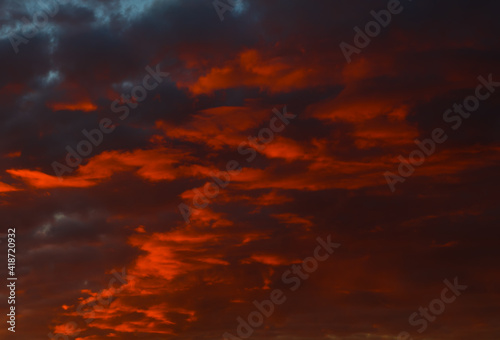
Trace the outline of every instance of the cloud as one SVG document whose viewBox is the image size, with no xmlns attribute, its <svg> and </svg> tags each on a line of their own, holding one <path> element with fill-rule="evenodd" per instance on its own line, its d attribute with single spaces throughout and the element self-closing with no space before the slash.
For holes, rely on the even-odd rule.
<svg viewBox="0 0 500 340">
<path fill-rule="evenodd" d="M 76 321 L 79 339 L 215 339 L 237 327 L 237 316 L 245 318 L 253 309 L 253 301 L 267 299 L 272 288 L 291 293 L 281 277 L 286 269 L 314 252 L 316 237 L 331 234 L 344 250 L 325 263 L 254 333 L 255 339 L 388 339 L 403 330 L 414 331 L 407 317 L 442 289 L 442 280 L 458 276 L 471 287 L 423 336 L 435 339 L 497 338 L 497 317 L 493 310 L 498 297 L 498 179 L 498 98 L 495 94 L 456 131 L 446 130 L 450 137 L 392 195 L 382 174 L 397 169 L 399 155 L 406 156 L 415 149 L 414 140 L 428 138 L 433 128 L 447 128 L 442 119 L 443 111 L 474 92 L 478 75 L 498 74 L 498 2 L 491 0 L 476 3 L 460 0 L 451 4 L 424 0 L 404 3 L 405 10 L 348 65 L 339 48 L 340 41 L 353 41 L 354 29 L 372 19 L 369 11 L 385 9 L 388 1 L 334 1 L 264 0 L 245 1 L 221 23 L 211 1 L 70 0 L 45 26 L 15 53 L 7 36 L 11 29 L 22 34 L 23 16 L 30 18 L 43 4 L 33 1 L 0 3 L 0 72 L 0 136 L 0 211 L 5 226 L 15 228 L 18 242 L 17 271 L 22 287 L 18 291 L 18 305 L 23 309 L 17 331 L 20 338 L 46 340 L 48 331 L 68 334 L 65 323 Z M 53 174 L 52 162 L 65 163 L 66 146 L 75 147 L 83 137 L 82 130 L 95 129 L 102 118 L 110 118 L 117 127 L 73 172 L 61 180 Z M 188 227 L 178 209 L 179 203 L 192 201 L 195 189 L 201 189 L 231 160 L 237 160 L 243 168 L 205 209 L 195 209 Z M 110 104 L 143 80 L 146 65 L 157 65 L 170 75 L 123 121 L 112 110 Z M 285 106 L 297 117 L 249 162 L 238 151 L 239 145 L 268 125 L 274 109 Z M 95 301 L 100 293 L 110 294 L 108 284 L 112 271 L 125 267 L 132 277 L 109 306 L 95 311 L 94 321 L 89 324 L 75 311 L 81 301 Z M 8 337 L 6 328 L 0 330 L 0 337 Z M 6 229 L 0 237 L 6 243 Z"/>
</svg>

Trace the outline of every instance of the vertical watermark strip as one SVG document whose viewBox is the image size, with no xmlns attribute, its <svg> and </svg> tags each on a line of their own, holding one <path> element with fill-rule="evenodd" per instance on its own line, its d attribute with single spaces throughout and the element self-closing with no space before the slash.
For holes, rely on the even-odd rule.
<svg viewBox="0 0 500 340">
<path fill-rule="evenodd" d="M 8 231 L 7 237 L 8 242 L 7 247 L 7 267 L 8 271 L 7 280 L 7 287 L 9 292 L 7 301 L 9 305 L 9 310 L 7 324 L 9 325 L 8 330 L 15 333 L 16 323 L 16 288 L 17 290 L 16 284 L 17 280 L 16 271 L 16 256 L 15 258 L 16 250 L 16 232 L 15 228 L 9 228 Z"/>
</svg>

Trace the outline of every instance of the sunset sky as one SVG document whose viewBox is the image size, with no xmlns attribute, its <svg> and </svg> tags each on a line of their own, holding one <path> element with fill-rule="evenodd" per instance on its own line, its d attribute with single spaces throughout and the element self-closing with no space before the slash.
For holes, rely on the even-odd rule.
<svg viewBox="0 0 500 340">
<path fill-rule="evenodd" d="M 492 0 L 466 1 L 400 0 L 272 0 L 0 0 L 0 217 L 0 285 L 1 339 L 40 340 L 132 340 L 230 340 L 246 338 L 256 340 L 500 340 L 500 198 L 500 38 L 500 2 Z M 16 229 L 16 332 L 8 331 L 7 229 Z M 247 338 L 237 328 L 257 309 L 253 301 L 269 300 L 277 290 L 285 297 Z M 428 319 L 413 315 L 438 299 L 445 309 Z M 443 296 L 453 297 L 453 281 L 466 286 L 450 304 Z M 317 264 L 304 279 L 307 257 Z M 369 22 L 378 30 L 365 33 Z M 326 243 L 338 244 L 333 252 Z M 289 274 L 301 266 L 303 272 Z"/>
</svg>

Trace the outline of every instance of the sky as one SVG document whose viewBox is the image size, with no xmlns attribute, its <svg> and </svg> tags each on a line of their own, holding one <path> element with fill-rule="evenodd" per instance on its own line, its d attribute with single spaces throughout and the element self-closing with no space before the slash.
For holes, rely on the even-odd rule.
<svg viewBox="0 0 500 340">
<path fill-rule="evenodd" d="M 60 340 L 143 339 L 207 340 L 211 339 L 300 340 L 439 340 L 500 339 L 499 247 L 500 89 L 499 1 L 361 0 L 215 0 L 67 0 L 27 1 L 0 0 L 0 215 L 2 219 L 0 234 L 0 312 L 3 316 L 0 339 Z M 16 276 L 13 301 L 9 279 Z M 15 258 L 15 269 L 6 266 L 10 257 Z M 7 316 L 15 306 L 15 323 Z M 15 257 L 6 254 L 14 246 Z"/>
</svg>

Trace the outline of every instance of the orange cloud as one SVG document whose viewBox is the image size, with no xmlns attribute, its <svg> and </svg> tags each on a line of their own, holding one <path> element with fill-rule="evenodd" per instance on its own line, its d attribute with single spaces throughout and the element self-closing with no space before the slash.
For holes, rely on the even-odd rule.
<svg viewBox="0 0 500 340">
<path fill-rule="evenodd" d="M 271 110 L 254 109 L 249 107 L 216 107 L 198 112 L 189 122 L 182 126 L 176 125 L 161 121 L 157 121 L 156 126 L 163 131 L 167 137 L 177 139 L 194 142 L 202 144 L 207 144 L 216 150 L 226 146 L 236 147 L 248 138 L 243 132 L 258 126 L 272 115 Z"/>
<path fill-rule="evenodd" d="M 81 111 L 86 112 L 95 111 L 97 108 L 97 106 L 90 102 L 79 102 L 77 103 L 51 103 L 47 104 L 49 108 L 50 108 L 55 111 L 60 111 L 64 110 L 73 111 Z"/>
<path fill-rule="evenodd" d="M 81 166 L 71 175 L 65 176 L 61 179 L 56 176 L 49 175 L 39 171 L 22 169 L 10 169 L 6 171 L 13 176 L 18 177 L 25 181 L 30 185 L 37 188 L 75 187 L 79 188 L 95 186 L 100 182 L 111 177 L 114 173 L 126 171 L 134 172 L 139 176 L 151 181 L 172 180 L 180 177 L 199 176 L 208 176 L 213 169 L 210 169 L 201 165 L 194 164 L 190 165 L 180 165 L 181 160 L 185 160 L 195 161 L 189 157 L 187 153 L 166 149 L 161 147 L 156 149 L 146 150 L 139 149 L 128 152 L 114 151 L 104 152 L 90 159 L 87 164 Z"/>
<path fill-rule="evenodd" d="M 313 225 L 313 223 L 309 220 L 305 218 L 299 216 L 295 214 L 290 213 L 287 213 L 283 214 L 277 214 L 271 215 L 276 218 L 281 222 L 279 223 L 290 224 L 297 224 L 301 225 L 307 230 L 309 230 Z"/>
<path fill-rule="evenodd" d="M 9 192 L 21 190 L 5 183 L 0 182 L 0 193 L 3 192 Z"/>
<path fill-rule="evenodd" d="M 289 260 L 282 257 L 283 256 L 268 254 L 254 254 L 256 255 L 252 255 L 250 258 L 243 260 L 242 259 L 242 263 L 247 263 L 256 262 L 272 266 L 282 266 L 302 262 L 299 260 Z"/>
<path fill-rule="evenodd" d="M 68 178 L 63 180 L 55 176 L 48 175 L 39 171 L 25 170 L 20 170 L 10 169 L 5 171 L 15 177 L 19 177 L 25 181 L 30 185 L 37 188 L 71 187 L 82 188 L 91 186 L 95 185 L 95 182 L 84 178 Z"/>
<path fill-rule="evenodd" d="M 217 90 L 243 86 L 256 87 L 273 92 L 277 92 L 288 91 L 318 85 L 332 84 L 335 78 L 331 69 L 324 69 L 316 63 L 304 61 L 303 55 L 297 55 L 296 57 L 288 58 L 273 56 L 267 56 L 254 49 L 250 49 L 241 52 L 235 59 L 227 61 L 224 66 L 218 67 L 214 67 L 205 75 L 200 77 L 193 83 L 179 83 L 179 86 L 187 86 L 193 94 L 207 94 Z"/>
</svg>

